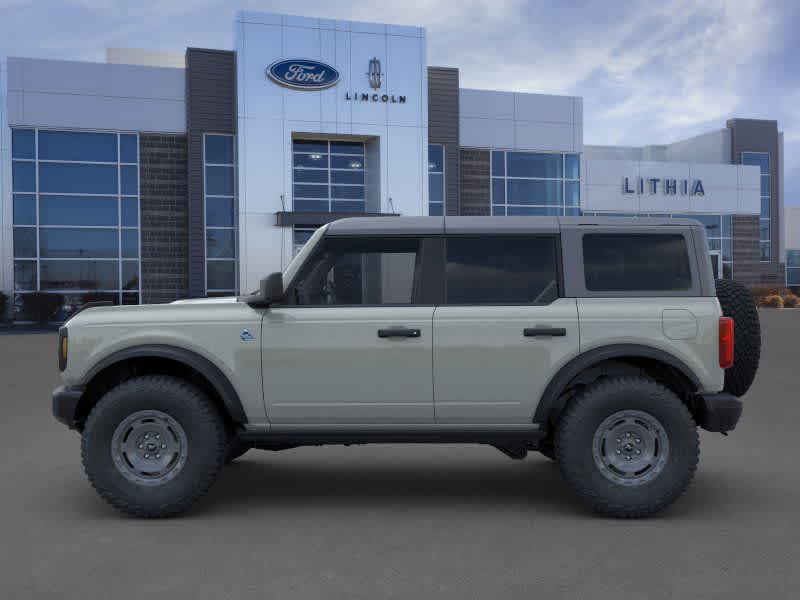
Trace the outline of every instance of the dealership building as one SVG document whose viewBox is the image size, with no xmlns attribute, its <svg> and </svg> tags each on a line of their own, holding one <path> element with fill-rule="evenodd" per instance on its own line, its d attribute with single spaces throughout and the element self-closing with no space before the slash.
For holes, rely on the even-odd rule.
<svg viewBox="0 0 800 600">
<path fill-rule="evenodd" d="M 425 28 L 242 12 L 235 21 L 233 51 L 190 48 L 179 54 L 134 50 L 108 50 L 105 64 L 9 57 L 0 61 L 0 290 L 10 296 L 15 319 L 26 320 L 25 295 L 40 291 L 63 295 L 62 318 L 86 300 L 111 300 L 116 303 L 165 302 L 180 298 L 231 294 L 255 289 L 261 276 L 283 268 L 318 226 L 339 218 L 357 215 L 622 215 L 692 216 L 706 225 L 712 264 L 720 277 L 733 278 L 751 286 L 783 286 L 786 278 L 786 235 L 783 225 L 783 138 L 776 121 L 731 118 L 723 128 L 670 144 L 628 147 L 583 144 L 583 98 L 460 88 L 458 68 L 428 66 Z"/>
</svg>

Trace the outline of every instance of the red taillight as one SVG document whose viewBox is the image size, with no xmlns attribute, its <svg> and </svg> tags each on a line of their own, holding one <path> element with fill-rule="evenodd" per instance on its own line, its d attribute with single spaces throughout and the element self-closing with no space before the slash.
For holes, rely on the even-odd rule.
<svg viewBox="0 0 800 600">
<path fill-rule="evenodd" d="M 734 320 L 729 317 L 719 317 L 719 364 L 721 368 L 726 369 L 732 366 L 734 362 Z"/>
</svg>

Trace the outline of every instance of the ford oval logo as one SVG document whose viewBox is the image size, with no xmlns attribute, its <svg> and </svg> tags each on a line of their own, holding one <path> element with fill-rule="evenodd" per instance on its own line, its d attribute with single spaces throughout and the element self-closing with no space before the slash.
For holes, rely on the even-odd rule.
<svg viewBox="0 0 800 600">
<path fill-rule="evenodd" d="M 318 61 L 305 59 L 287 59 L 274 62 L 267 68 L 267 75 L 278 84 L 294 89 L 313 90 L 324 89 L 335 85 L 341 79 L 338 71 L 329 65 Z"/>
</svg>

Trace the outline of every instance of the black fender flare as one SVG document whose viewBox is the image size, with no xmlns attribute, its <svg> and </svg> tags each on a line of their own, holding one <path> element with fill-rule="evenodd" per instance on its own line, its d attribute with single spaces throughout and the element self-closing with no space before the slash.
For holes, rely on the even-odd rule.
<svg viewBox="0 0 800 600">
<path fill-rule="evenodd" d="M 113 365 L 127 360 L 139 358 L 163 358 L 178 362 L 202 374 L 208 381 L 219 396 L 231 419 L 238 424 L 246 423 L 247 419 L 238 394 L 226 375 L 211 361 L 193 351 L 178 347 L 164 344 L 148 344 L 129 347 L 110 354 L 91 367 L 82 380 L 81 385 L 86 386 L 100 373 Z"/>
<path fill-rule="evenodd" d="M 565 364 L 550 381 L 544 391 L 535 412 L 533 422 L 543 424 L 548 424 L 552 412 L 558 405 L 558 400 L 570 382 L 584 371 L 604 361 L 617 358 L 645 358 L 655 360 L 673 368 L 683 375 L 697 390 L 700 386 L 700 382 L 691 369 L 681 360 L 666 351 L 647 346 L 635 344 L 616 344 L 592 349 L 575 357 Z"/>
</svg>

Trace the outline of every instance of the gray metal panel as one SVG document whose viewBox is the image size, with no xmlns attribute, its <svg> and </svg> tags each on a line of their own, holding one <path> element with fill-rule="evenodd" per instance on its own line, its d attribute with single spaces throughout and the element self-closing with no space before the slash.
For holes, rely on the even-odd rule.
<svg viewBox="0 0 800 600">
<path fill-rule="evenodd" d="M 422 216 L 420 217 L 358 217 L 343 219 L 330 223 L 326 236 L 347 235 L 427 235 L 440 234 L 444 232 L 444 217 L 428 217 Z"/>
<path fill-rule="evenodd" d="M 595 225 L 607 227 L 618 227 L 629 228 L 633 226 L 640 227 L 661 227 L 665 226 L 696 227 L 703 227 L 700 222 L 691 218 L 670 218 L 648 217 L 637 217 L 634 221 L 629 217 L 616 217 L 586 216 L 584 217 L 557 217 L 562 228 L 580 226 L 588 226 Z"/>
<path fill-rule="evenodd" d="M 587 234 L 610 233 L 621 233 L 617 223 L 610 223 L 606 226 L 598 222 L 594 227 L 582 227 L 578 224 L 562 226 L 561 234 L 564 281 L 564 296 L 569 297 L 607 298 L 624 297 L 687 297 L 714 296 L 714 291 L 707 293 L 701 282 L 703 278 L 699 272 L 699 264 L 696 258 L 697 252 L 693 232 L 700 227 L 696 221 L 682 220 L 688 222 L 681 228 L 670 228 L 669 234 L 680 233 L 684 236 L 690 256 L 690 267 L 693 285 L 687 290 L 671 291 L 643 291 L 639 290 L 623 291 L 590 291 L 586 289 L 584 273 L 583 252 L 583 236 Z M 639 226 L 638 221 L 634 226 L 629 218 L 625 233 L 656 234 L 652 225 Z M 608 217 L 607 221 L 620 221 L 617 219 Z M 649 219 L 653 221 L 664 221 L 661 219 Z M 706 246 L 701 249 L 706 254 Z"/>
<path fill-rule="evenodd" d="M 230 51 L 189 48 L 186 54 L 186 104 L 188 148 L 188 196 L 189 240 L 189 294 L 194 297 L 205 296 L 205 238 L 203 140 L 203 133 L 235 134 L 237 117 L 236 82 L 236 54 Z"/>
<path fill-rule="evenodd" d="M 445 153 L 445 198 L 446 214 L 460 214 L 460 166 L 459 131 L 459 72 L 457 68 L 437 67 L 428 67 L 428 112 L 429 144 L 443 144 Z"/>
<path fill-rule="evenodd" d="M 477 216 L 447 216 L 445 220 L 445 232 L 449 234 L 528 234 L 555 233 L 559 231 L 558 217 L 521 217 L 491 216 L 487 217 Z"/>
</svg>

